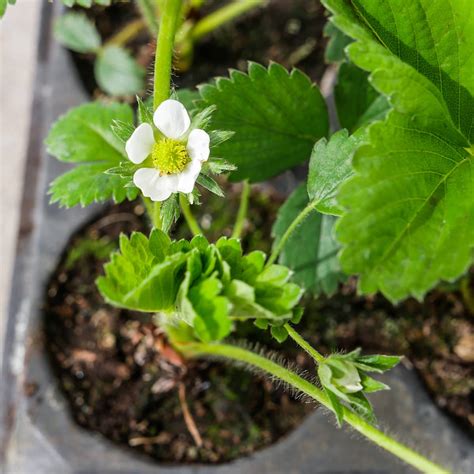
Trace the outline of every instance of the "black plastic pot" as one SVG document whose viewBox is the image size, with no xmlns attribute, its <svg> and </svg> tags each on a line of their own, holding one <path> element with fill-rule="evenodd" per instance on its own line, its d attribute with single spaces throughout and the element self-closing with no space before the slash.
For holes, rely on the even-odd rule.
<svg viewBox="0 0 474 474">
<path fill-rule="evenodd" d="M 43 8 L 31 133 L 22 206 L 22 217 L 7 326 L 1 390 L 2 399 L 0 432 L 2 439 L 1 463 L 6 473 L 151 473 L 157 471 L 157 464 L 77 426 L 72 419 L 48 362 L 43 345 L 41 310 L 45 287 L 70 236 L 101 209 L 99 205 L 84 209 L 64 210 L 48 205 L 46 191 L 48 183 L 68 167 L 47 156 L 42 143 L 50 125 L 60 114 L 86 100 L 86 95 L 77 81 L 67 53 L 50 39 L 51 21 L 60 8 L 45 1 Z M 383 472 L 400 473 L 414 471 L 395 458 L 347 429 L 337 429 L 332 415 L 319 409 L 286 438 L 269 448 L 226 465 L 214 466 L 159 466 L 159 471 L 165 473 L 263 473 Z M 457 472 L 474 473 L 474 453 L 470 438 L 433 405 L 412 369 L 399 368 L 385 378 L 393 390 L 372 397 L 382 426 L 433 459 Z M 34 396 L 25 388 L 35 386 Z"/>
</svg>

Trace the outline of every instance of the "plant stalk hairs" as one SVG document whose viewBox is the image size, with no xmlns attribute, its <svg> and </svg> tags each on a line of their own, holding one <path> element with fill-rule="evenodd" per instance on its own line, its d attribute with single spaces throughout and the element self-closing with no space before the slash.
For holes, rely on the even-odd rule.
<svg viewBox="0 0 474 474">
<path fill-rule="evenodd" d="M 339 425 L 347 424 L 373 442 L 424 473 L 449 472 L 378 429 L 367 394 L 390 388 L 372 376 L 392 369 L 401 359 L 395 356 L 362 354 L 360 350 L 324 355 L 305 340 L 296 329 L 304 310 L 301 301 L 303 294 L 333 293 L 348 275 L 357 275 L 361 293 L 381 292 L 393 302 L 411 296 L 419 298 L 441 281 L 462 282 L 466 300 L 472 297 L 465 279 L 474 254 L 473 90 L 474 86 L 473 15 L 466 1 L 452 0 L 453 14 L 444 11 L 442 0 L 418 0 L 407 6 L 418 23 L 397 29 L 397 22 L 411 22 L 394 0 L 375 2 L 325 0 L 336 36 L 330 40 L 331 55 L 338 57 L 339 79 L 334 93 L 341 129 L 330 135 L 326 103 L 317 86 L 297 68 L 290 72 L 274 62 L 268 68 L 250 62 L 247 73 L 231 70 L 229 78 L 219 78 L 192 91 L 172 90 L 171 83 L 175 38 L 183 41 L 183 16 L 190 4 L 181 0 L 141 1 L 151 26 L 150 11 L 159 17 L 152 98 L 137 98 L 136 124 L 129 104 L 93 102 L 71 110 L 54 124 L 46 141 L 49 153 L 77 166 L 51 183 L 52 201 L 68 207 L 105 201 L 143 198 L 152 226 L 151 232 L 120 236 L 120 251 L 113 253 L 96 285 L 107 302 L 118 307 L 149 313 L 166 333 L 170 344 L 186 358 L 216 357 L 264 372 L 310 397 L 333 412 Z M 300 185 L 281 207 L 273 228 L 273 250 L 269 256 L 258 250 L 245 253 L 240 242 L 249 205 L 250 186 L 309 160 L 308 182 Z M 288 336 L 313 358 L 318 385 L 265 357 L 224 341 L 239 325 L 252 323 L 282 343 Z M 242 182 L 242 199 L 232 236 L 209 243 L 193 213 L 202 187 L 226 200 L 216 175 Z M 234 6 L 202 23 L 189 37 L 198 37 L 239 10 Z M 182 213 L 194 238 L 173 241 L 169 231 Z M 365 99 L 354 106 L 353 97 L 363 89 Z M 245 2 L 244 10 L 263 2 Z M 429 30 L 431 44 L 423 43 Z"/>
</svg>

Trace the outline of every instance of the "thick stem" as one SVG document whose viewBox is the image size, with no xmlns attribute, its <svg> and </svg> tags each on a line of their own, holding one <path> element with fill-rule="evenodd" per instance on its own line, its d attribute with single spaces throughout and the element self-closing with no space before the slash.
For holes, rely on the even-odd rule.
<svg viewBox="0 0 474 474">
<path fill-rule="evenodd" d="M 256 367 L 272 375 L 289 384 L 317 401 L 331 410 L 329 401 L 324 393 L 311 383 L 289 370 L 266 358 L 244 349 L 231 345 L 221 344 L 194 343 L 181 347 L 184 352 L 188 351 L 191 355 L 198 356 L 208 355 L 222 357 Z M 344 407 L 343 414 L 345 421 L 360 433 L 376 444 L 422 472 L 433 474 L 449 473 L 449 471 L 429 460 L 415 451 L 392 438 L 366 422 L 355 413 Z"/>
<path fill-rule="evenodd" d="M 154 96 L 153 104 L 155 109 L 165 100 L 169 99 L 170 91 L 173 52 L 176 27 L 182 4 L 182 0 L 161 0 L 159 4 L 161 8 L 161 16 L 155 57 L 154 80 Z"/>
<path fill-rule="evenodd" d="M 191 40 L 196 41 L 228 22 L 236 18 L 249 10 L 265 4 L 267 0 L 235 0 L 235 1 L 213 12 L 197 22 L 191 33 Z"/>
<path fill-rule="evenodd" d="M 300 213 L 290 225 L 273 250 L 268 260 L 266 265 L 267 267 L 274 263 L 283 249 L 291 235 L 310 213 L 314 210 L 317 204 L 316 200 L 308 204 Z"/>
<path fill-rule="evenodd" d="M 179 201 L 181 209 L 189 228 L 194 236 L 199 235 L 203 234 L 203 233 L 198 223 L 193 214 L 188 201 L 184 194 L 179 194 Z"/>
<path fill-rule="evenodd" d="M 288 333 L 291 338 L 306 352 L 318 363 L 325 361 L 325 357 L 321 354 L 315 349 L 306 341 L 304 339 L 298 332 L 291 327 L 289 323 L 284 325 L 284 326 Z"/>
<path fill-rule="evenodd" d="M 240 238 L 242 233 L 246 217 L 247 217 L 248 208 L 250 192 L 250 185 L 246 179 L 243 183 L 243 185 L 240 204 L 237 216 L 232 235 L 233 238 Z"/>
<path fill-rule="evenodd" d="M 137 0 L 137 4 L 141 14 L 153 36 L 156 37 L 159 31 L 157 19 L 157 7 L 153 4 L 153 0 Z M 157 5 L 160 5 L 159 1 Z"/>
</svg>

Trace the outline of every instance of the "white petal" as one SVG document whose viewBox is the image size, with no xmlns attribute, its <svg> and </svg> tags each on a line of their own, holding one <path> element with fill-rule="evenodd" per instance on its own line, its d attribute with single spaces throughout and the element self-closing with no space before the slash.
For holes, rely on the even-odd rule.
<svg viewBox="0 0 474 474">
<path fill-rule="evenodd" d="M 153 168 L 141 168 L 135 172 L 133 179 L 134 183 L 142 192 L 144 196 L 149 198 L 153 201 L 163 201 L 169 198 L 171 194 L 178 191 L 178 175 L 164 175 L 160 176 L 159 172 Z"/>
<path fill-rule="evenodd" d="M 127 141 L 125 147 L 128 158 L 135 164 L 139 164 L 143 162 L 151 152 L 155 142 L 152 127 L 147 123 L 143 123 L 136 128 L 131 136 Z"/>
<path fill-rule="evenodd" d="M 190 132 L 188 139 L 187 150 L 192 160 L 198 160 L 201 162 L 207 161 L 209 157 L 210 153 L 210 138 L 208 134 L 203 130 L 199 129 L 195 129 Z"/>
<path fill-rule="evenodd" d="M 191 193 L 193 189 L 198 176 L 201 170 L 201 163 L 199 160 L 195 160 L 190 162 L 187 166 L 181 173 L 177 175 L 179 179 L 177 190 L 183 193 Z"/>
<path fill-rule="evenodd" d="M 188 113 L 183 105 L 179 102 L 173 99 L 169 99 L 161 103 L 154 113 L 153 119 L 156 126 L 167 138 L 177 139 L 186 133 L 189 128 L 191 121 Z"/>
</svg>

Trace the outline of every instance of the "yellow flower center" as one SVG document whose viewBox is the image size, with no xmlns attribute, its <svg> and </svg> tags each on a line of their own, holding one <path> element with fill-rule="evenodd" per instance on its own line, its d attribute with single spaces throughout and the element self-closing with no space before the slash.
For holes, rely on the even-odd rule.
<svg viewBox="0 0 474 474">
<path fill-rule="evenodd" d="M 181 172 L 191 160 L 187 151 L 185 144 L 177 140 L 165 138 L 153 145 L 152 153 L 151 155 L 154 166 L 163 174 L 175 174 Z"/>
</svg>

